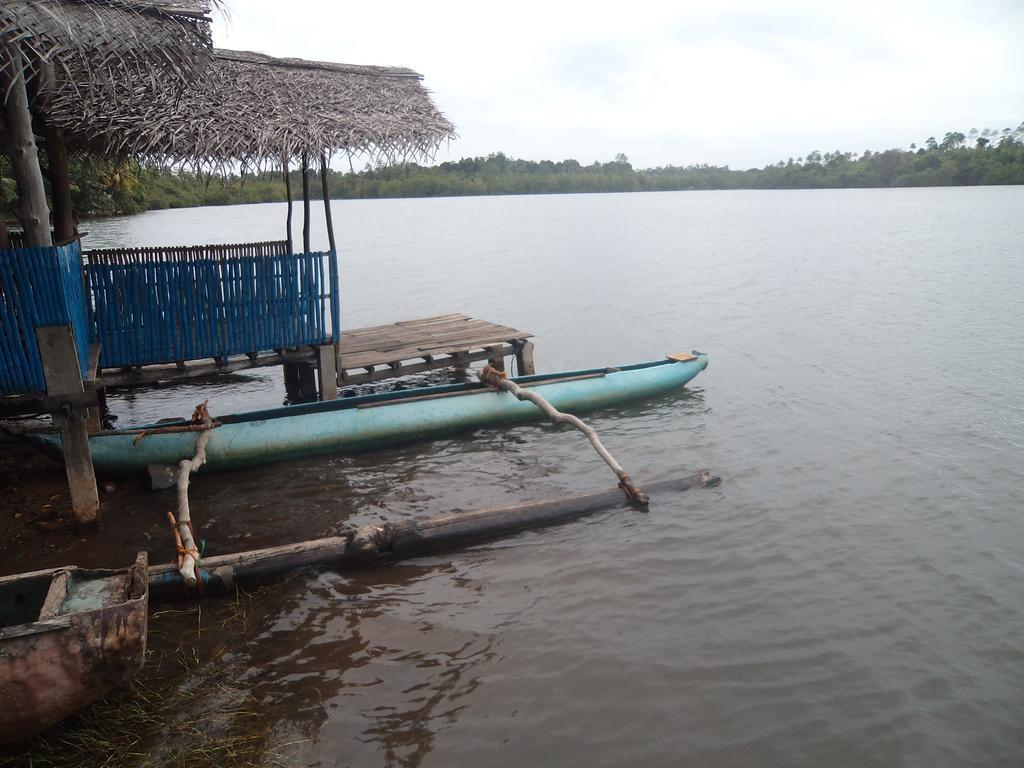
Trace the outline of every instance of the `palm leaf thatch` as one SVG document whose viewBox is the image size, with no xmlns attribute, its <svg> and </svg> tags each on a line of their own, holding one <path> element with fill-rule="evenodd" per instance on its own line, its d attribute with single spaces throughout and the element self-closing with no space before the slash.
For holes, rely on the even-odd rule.
<svg viewBox="0 0 1024 768">
<path fill-rule="evenodd" d="M 30 77 L 44 64 L 53 64 L 61 81 L 73 82 L 78 89 L 105 89 L 125 80 L 162 75 L 171 81 L 188 82 L 208 66 L 212 47 L 210 29 L 212 4 L 219 4 L 219 0 L 4 0 L 0 6 L 0 48 L 21 50 Z M 4 56 L 6 67 L 14 56 Z"/>
<path fill-rule="evenodd" d="M 387 162 L 432 155 L 443 141 L 454 137 L 454 127 L 434 105 L 417 72 L 402 68 L 337 64 L 216 49 L 211 67 L 183 91 L 156 79 L 141 79 L 105 93 L 96 89 L 76 89 L 73 82 L 57 90 L 50 108 L 50 119 L 65 130 L 79 146 L 159 164 L 179 164 L 202 168 L 238 166 L 253 170 L 305 155 L 313 160 L 339 151 Z"/>
</svg>

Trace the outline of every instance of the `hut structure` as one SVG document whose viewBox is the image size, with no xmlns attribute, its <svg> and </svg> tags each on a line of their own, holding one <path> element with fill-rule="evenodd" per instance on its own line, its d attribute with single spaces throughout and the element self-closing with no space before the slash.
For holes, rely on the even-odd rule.
<svg viewBox="0 0 1024 768">
<path fill-rule="evenodd" d="M 166 90 L 180 89 L 206 71 L 212 59 L 211 0 L 5 0 L 0 7 L 0 85 L 3 93 L 4 147 L 10 156 L 19 190 L 20 210 L 25 245 L 50 246 L 49 210 L 39 168 L 33 123 L 44 137 L 54 191 L 54 213 L 57 239 L 68 239 L 72 232 L 64 143 L 60 128 L 47 121 L 49 96 L 55 88 L 71 88 L 83 97 L 116 93 L 115 105 L 127 99 L 131 92 L 124 84 L 146 80 Z M 6 232 L 0 232 L 0 247 L 6 246 Z"/>
<path fill-rule="evenodd" d="M 5 227 L 0 223 L 0 392 L 7 395 L 43 390 L 49 398 L 43 404 L 52 413 L 62 435 L 74 514 L 79 523 L 98 521 L 99 501 L 89 453 L 87 419 L 93 397 L 85 389 L 89 357 L 89 334 L 81 285 L 80 258 L 74 232 L 63 132 L 48 121 L 49 96 L 58 87 L 72 83 L 81 94 L 109 90 L 114 84 L 147 79 L 166 88 L 182 88 L 209 68 L 212 52 L 210 0 L 5 0 L 0 6 L 0 104 L 3 120 L 0 142 L 10 159 L 19 195 L 18 215 L 23 228 L 15 250 Z M 53 199 L 55 232 L 51 234 L 49 208 L 35 135 L 44 135 Z"/>
<path fill-rule="evenodd" d="M 350 65 L 276 58 L 254 53 L 217 50 L 200 76 L 77 79 L 69 66 L 46 93 L 46 123 L 64 134 L 69 147 L 127 157 L 155 165 L 254 171 L 280 168 L 289 195 L 282 240 L 269 242 L 88 251 L 65 260 L 80 265 L 82 296 L 85 332 L 90 353 L 81 358 L 87 386 L 124 385 L 225 372 L 263 365 L 283 364 L 290 399 L 334 398 L 339 382 L 356 383 L 482 359 L 501 365 L 504 356 L 516 354 L 523 372 L 533 372 L 529 334 L 458 314 L 347 332 L 348 348 L 340 327 L 336 243 L 327 187 L 330 158 L 338 153 L 367 157 L 380 164 L 429 155 L 453 133 L 453 126 L 434 106 L 419 74 L 403 68 Z M 316 168 L 325 204 L 329 251 L 313 253 L 310 240 L 310 198 Z M 292 237 L 292 198 L 289 169 L 293 164 L 301 168 L 303 212 L 301 249 Z"/>
</svg>

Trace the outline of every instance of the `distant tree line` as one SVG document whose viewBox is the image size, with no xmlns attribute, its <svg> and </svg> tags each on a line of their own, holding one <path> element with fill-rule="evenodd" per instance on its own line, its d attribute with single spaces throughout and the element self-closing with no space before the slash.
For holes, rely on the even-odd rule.
<svg viewBox="0 0 1024 768">
<path fill-rule="evenodd" d="M 487 195 L 740 189 L 866 188 L 881 187 L 1024 184 L 1024 123 L 1015 128 L 947 133 L 940 140 L 929 136 L 921 146 L 873 152 L 816 151 L 757 169 L 731 170 L 728 166 L 698 165 L 634 169 L 625 155 L 619 154 L 610 162 L 583 165 L 575 160 L 535 161 L 512 159 L 501 152 L 429 166 L 406 164 L 346 173 L 330 172 L 331 196 L 338 199 Z M 92 156 L 72 157 L 73 201 L 79 216 L 107 216 L 153 209 L 281 201 L 286 193 L 278 175 L 208 175 L 149 168 Z M 13 222 L 14 184 L 5 158 L 0 158 L 0 214 Z M 300 175 L 293 171 L 292 190 L 301 189 Z"/>
</svg>

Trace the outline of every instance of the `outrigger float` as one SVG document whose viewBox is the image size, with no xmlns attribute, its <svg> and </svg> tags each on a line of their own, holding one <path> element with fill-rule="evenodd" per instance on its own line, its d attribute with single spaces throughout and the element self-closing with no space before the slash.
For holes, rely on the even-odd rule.
<svg viewBox="0 0 1024 768">
<path fill-rule="evenodd" d="M 247 467 L 321 454 L 365 451 L 482 428 L 539 420 L 543 415 L 537 408 L 506 391 L 496 391 L 482 381 L 402 390 L 216 417 L 207 446 L 203 473 Z M 709 364 L 704 353 L 674 355 L 666 359 L 621 366 L 517 377 L 509 380 L 523 389 L 539 394 L 559 410 L 581 412 L 610 407 L 666 393 L 687 384 Z M 89 439 L 93 463 L 97 473 L 122 476 L 142 473 L 152 465 L 174 465 L 195 455 L 197 435 L 192 423 L 184 419 L 125 429 L 96 432 Z M 61 437 L 54 431 L 42 431 L 28 434 L 33 445 L 60 459 Z"/>
</svg>

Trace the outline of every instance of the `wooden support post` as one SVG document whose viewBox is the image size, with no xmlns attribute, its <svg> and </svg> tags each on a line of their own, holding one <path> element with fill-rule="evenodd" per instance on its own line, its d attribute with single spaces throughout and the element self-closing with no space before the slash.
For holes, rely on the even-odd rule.
<svg viewBox="0 0 1024 768">
<path fill-rule="evenodd" d="M 317 396 L 316 366 L 308 362 L 298 361 L 283 364 L 286 394 L 290 404 L 315 401 Z"/>
<path fill-rule="evenodd" d="M 332 306 L 331 313 L 332 332 L 335 344 L 334 357 L 336 367 L 335 376 L 335 381 L 343 381 L 345 374 L 341 362 L 341 337 L 339 313 L 334 309 L 337 305 L 338 297 L 333 294 L 336 289 L 337 265 L 337 248 L 333 223 L 328 179 L 329 167 L 326 152 L 321 154 L 321 176 L 322 194 L 325 211 L 325 216 L 330 252 L 329 258 L 333 260 L 329 265 L 329 272 L 332 276 L 331 297 Z"/>
<path fill-rule="evenodd" d="M 284 380 L 287 400 L 291 404 L 299 402 L 301 397 L 299 371 L 299 363 L 283 363 Z"/>
<path fill-rule="evenodd" d="M 38 156 L 24 72 L 24 58 L 18 46 L 4 46 L 2 55 L 7 55 L 10 78 L 0 77 L 0 103 L 2 103 L 7 135 L 6 145 L 19 195 L 18 215 L 23 227 L 26 246 L 52 246 L 47 198 Z"/>
<path fill-rule="evenodd" d="M 283 176 L 285 185 L 287 202 L 286 227 L 286 237 L 288 253 L 293 253 L 292 222 L 293 216 L 293 199 L 290 180 L 290 171 L 287 156 L 282 160 Z"/>
<path fill-rule="evenodd" d="M 534 351 L 534 344 L 529 341 L 523 341 L 517 344 L 516 360 L 517 364 L 517 370 L 519 375 L 533 375 L 536 373 L 533 353 Z"/>
<path fill-rule="evenodd" d="M 299 390 L 301 402 L 312 402 L 317 400 L 317 388 L 316 365 L 309 363 L 300 363 L 298 368 L 299 380 Z"/>
<path fill-rule="evenodd" d="M 85 410 L 80 407 L 66 407 L 53 413 L 53 419 L 60 431 L 65 466 L 71 497 L 74 520 L 80 525 L 91 525 L 99 522 L 100 512 L 97 486 L 91 458 Z M 73 333 L 70 326 L 43 326 L 35 329 L 49 398 L 79 394 L 84 390 Z"/>
<path fill-rule="evenodd" d="M 336 399 L 338 395 L 337 364 L 335 353 L 335 346 L 331 344 L 318 346 L 317 367 L 320 385 L 320 399 L 325 401 Z"/>
<path fill-rule="evenodd" d="M 63 244 L 70 242 L 76 235 L 72 205 L 67 153 L 63 130 L 53 126 L 43 117 L 43 133 L 48 163 L 48 175 L 50 182 L 53 207 L 53 237 L 56 244 Z"/>
<path fill-rule="evenodd" d="M 504 372 L 505 370 L 504 357 L 501 346 L 492 346 L 484 348 L 488 355 L 488 363 L 493 369 Z"/>
<path fill-rule="evenodd" d="M 304 215 L 303 224 L 303 243 L 304 253 L 311 253 L 310 227 L 311 223 L 310 200 L 309 169 L 309 159 L 307 153 L 303 153 L 301 160 L 303 199 L 303 211 Z"/>
<path fill-rule="evenodd" d="M 465 381 L 468 376 L 469 362 L 470 364 L 468 352 L 455 352 L 451 354 L 452 362 L 452 366 L 455 371 L 455 379 L 458 381 Z"/>
</svg>

